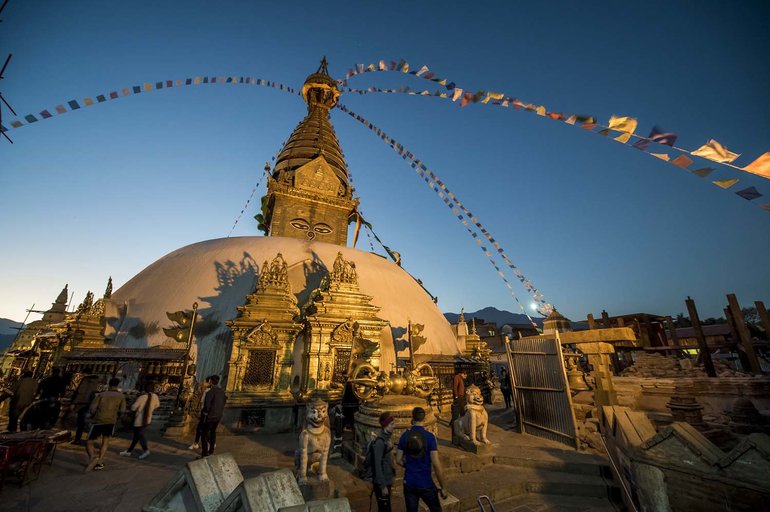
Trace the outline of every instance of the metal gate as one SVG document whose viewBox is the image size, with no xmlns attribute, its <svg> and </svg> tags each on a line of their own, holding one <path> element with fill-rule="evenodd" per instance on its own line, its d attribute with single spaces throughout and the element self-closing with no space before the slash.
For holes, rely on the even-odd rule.
<svg viewBox="0 0 770 512">
<path fill-rule="evenodd" d="M 555 338 L 531 337 L 511 340 L 506 344 L 511 372 L 511 378 L 520 431 L 569 445 L 577 449 L 575 419 L 558 333 Z"/>
</svg>

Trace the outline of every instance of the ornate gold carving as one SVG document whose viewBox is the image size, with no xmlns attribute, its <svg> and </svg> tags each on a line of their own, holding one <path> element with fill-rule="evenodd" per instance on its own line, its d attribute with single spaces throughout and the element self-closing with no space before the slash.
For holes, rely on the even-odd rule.
<svg viewBox="0 0 770 512">
<path fill-rule="evenodd" d="M 352 346 L 355 337 L 358 331 L 358 324 L 354 322 L 349 317 L 349 319 L 336 327 L 332 333 L 332 341 L 338 344 L 343 344 L 348 346 Z"/>
<path fill-rule="evenodd" d="M 338 252 L 338 254 L 333 265 L 333 269 L 329 274 L 329 285 L 331 286 L 343 284 L 349 284 L 358 287 L 358 280 L 354 262 L 347 262 L 343 257 L 341 252 Z"/>
<path fill-rule="evenodd" d="M 279 252 L 268 266 L 267 259 L 263 264 L 262 269 L 259 275 L 257 291 L 265 291 L 269 288 L 278 288 L 279 290 L 291 293 L 288 277 L 288 266 Z"/>
<path fill-rule="evenodd" d="M 340 181 L 324 158 L 320 156 L 296 170 L 294 176 L 294 186 L 299 189 L 306 190 L 324 195 L 337 196 L 339 193 Z"/>
<path fill-rule="evenodd" d="M 250 331 L 246 336 L 246 342 L 250 345 L 269 347 L 276 347 L 279 345 L 278 340 L 278 335 L 273 329 L 269 322 L 265 319 L 261 324 Z"/>
<path fill-rule="evenodd" d="M 92 291 L 88 291 L 82 303 L 77 307 L 76 312 L 79 315 L 88 314 L 93 306 L 93 301 L 94 295 Z"/>
</svg>

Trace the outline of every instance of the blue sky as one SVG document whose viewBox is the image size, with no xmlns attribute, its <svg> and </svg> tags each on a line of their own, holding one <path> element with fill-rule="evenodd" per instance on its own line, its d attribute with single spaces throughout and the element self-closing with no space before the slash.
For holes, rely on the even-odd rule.
<svg viewBox="0 0 770 512">
<path fill-rule="evenodd" d="M 298 86 L 326 54 L 332 74 L 340 79 L 351 65 L 403 58 L 414 67 L 423 64 L 467 90 L 494 90 L 560 112 L 595 115 L 604 123 L 612 114 L 637 117 L 642 136 L 655 124 L 679 134 L 677 145 L 694 150 L 712 137 L 743 156 L 736 162 L 742 166 L 770 149 L 770 72 L 768 68 L 770 8 L 766 2 L 441 2 L 131 2 L 12 0 L 2 15 L 0 52 L 14 54 L 0 89 L 20 116 L 142 83 L 207 75 L 252 76 Z M 745 305 L 770 298 L 770 215 L 754 203 L 770 201 L 770 181 L 722 167 L 705 180 L 599 135 L 521 111 L 481 105 L 462 108 L 445 100 L 396 94 L 342 95 L 342 102 L 402 142 L 432 169 L 482 222 L 547 299 L 575 321 L 590 312 L 674 314 L 683 311 L 688 294 L 698 301 L 702 317 L 721 315 L 726 293 L 734 292 Z M 156 91 L 88 107 L 8 132 L 15 144 L 0 143 L 0 316 L 22 320 L 25 308 L 47 306 L 67 282 L 78 303 L 89 288 L 100 293 L 111 274 L 117 287 L 167 252 L 194 242 L 226 236 L 268 161 L 306 112 L 300 98 L 262 87 L 220 84 Z M 385 243 L 402 253 L 404 267 L 427 285 L 445 312 L 489 306 L 519 311 L 503 283 L 453 215 L 407 164 L 379 139 L 340 111 L 331 114 L 367 217 Z M 422 90 L 428 82 L 394 72 L 353 77 L 351 87 L 408 85 Z M 264 183 L 232 236 L 258 235 L 253 218 Z M 767 196 L 748 203 L 732 192 L 753 185 Z M 741 178 L 733 190 L 721 190 L 710 180 Z M 515 287 L 523 303 L 530 305 L 525 288 Z M 3 110 L 6 126 L 13 117 Z"/>
</svg>

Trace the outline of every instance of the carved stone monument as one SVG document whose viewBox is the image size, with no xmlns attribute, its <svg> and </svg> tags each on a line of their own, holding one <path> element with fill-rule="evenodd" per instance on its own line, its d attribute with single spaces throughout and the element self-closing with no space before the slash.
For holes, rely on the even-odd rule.
<svg viewBox="0 0 770 512">
<path fill-rule="evenodd" d="M 295 454 L 296 470 L 296 475 L 303 497 L 308 500 L 332 497 L 333 487 L 327 475 L 327 465 L 331 444 L 331 434 L 328 424 L 328 406 L 326 402 L 317 398 L 308 402 L 306 409 L 306 425 L 299 437 L 299 446 Z"/>
<path fill-rule="evenodd" d="M 484 407 L 484 400 L 480 389 L 475 385 L 471 385 L 466 388 L 465 394 L 466 402 L 466 407 L 465 414 L 453 423 L 452 443 L 477 454 L 484 445 L 489 445 L 490 442 L 487 437 L 488 419 L 488 414 Z"/>
</svg>

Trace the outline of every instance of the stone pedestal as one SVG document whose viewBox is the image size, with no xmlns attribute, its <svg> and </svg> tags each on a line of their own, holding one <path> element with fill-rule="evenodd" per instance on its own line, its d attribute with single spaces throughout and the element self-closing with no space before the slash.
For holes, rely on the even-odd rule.
<svg viewBox="0 0 770 512">
<path fill-rule="evenodd" d="M 333 482 L 329 480 L 323 482 L 315 478 L 311 478 L 305 483 L 299 483 L 299 489 L 305 501 L 324 500 L 324 499 L 333 498 L 335 493 L 335 488 Z"/>
<path fill-rule="evenodd" d="M 480 456 L 492 454 L 492 444 L 475 444 L 469 440 L 453 435 L 452 438 L 452 444 L 457 446 L 470 453 L 473 453 Z"/>
<path fill-rule="evenodd" d="M 384 412 L 390 413 L 395 419 L 395 428 L 392 438 L 394 445 L 403 433 L 411 427 L 412 410 L 416 407 L 422 407 L 426 412 L 424 428 L 436 436 L 437 432 L 437 420 L 426 400 L 412 396 L 402 395 L 386 395 L 377 401 L 362 404 L 355 416 L 355 441 L 356 461 L 351 461 L 357 466 L 362 461 L 368 442 L 374 439 L 380 430 L 379 417 Z"/>
</svg>

